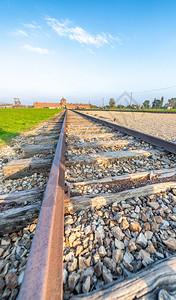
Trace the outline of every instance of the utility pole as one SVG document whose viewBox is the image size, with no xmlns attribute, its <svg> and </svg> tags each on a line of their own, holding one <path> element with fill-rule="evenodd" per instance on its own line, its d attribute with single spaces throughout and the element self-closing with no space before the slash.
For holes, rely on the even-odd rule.
<svg viewBox="0 0 176 300">
<path fill-rule="evenodd" d="M 132 91 L 131 94 L 130 105 L 132 108 Z"/>
<path fill-rule="evenodd" d="M 104 108 L 104 98 L 102 98 L 102 105 Z"/>
</svg>

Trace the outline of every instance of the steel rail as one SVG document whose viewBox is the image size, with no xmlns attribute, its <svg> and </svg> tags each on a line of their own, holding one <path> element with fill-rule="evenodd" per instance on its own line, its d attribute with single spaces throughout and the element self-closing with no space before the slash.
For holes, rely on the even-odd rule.
<svg viewBox="0 0 176 300">
<path fill-rule="evenodd" d="M 152 135 L 151 135 L 138 131 L 132 129 L 119 125 L 103 120 L 96 118 L 92 116 L 86 115 L 83 113 L 76 111 L 74 111 L 74 112 L 86 117 L 91 120 L 96 121 L 102 124 L 119 131 L 123 132 L 136 138 L 144 141 L 158 147 L 174 154 L 176 154 L 176 143 L 159 138 Z"/>
<path fill-rule="evenodd" d="M 66 125 L 67 111 L 66 111 L 61 131 L 54 158 L 49 177 L 37 225 L 33 241 L 28 260 L 24 278 L 17 300 L 34 300 L 63 299 L 63 282 L 62 278 L 63 270 L 63 246 L 64 224 L 64 211 L 65 189 L 65 147 Z"/>
</svg>

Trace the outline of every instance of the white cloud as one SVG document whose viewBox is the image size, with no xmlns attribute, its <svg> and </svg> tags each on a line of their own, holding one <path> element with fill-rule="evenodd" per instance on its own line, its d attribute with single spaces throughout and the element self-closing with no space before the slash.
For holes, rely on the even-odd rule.
<svg viewBox="0 0 176 300">
<path fill-rule="evenodd" d="M 105 44 L 109 44 L 113 41 L 111 40 L 116 40 L 117 42 L 118 38 L 116 37 L 114 38 L 111 34 L 107 33 L 102 33 L 95 35 L 93 35 L 86 31 L 82 28 L 77 26 L 75 27 L 71 26 L 70 22 L 66 20 L 67 21 L 62 21 L 60 22 L 56 19 L 47 17 L 49 18 L 46 18 L 47 24 L 61 37 L 65 36 L 70 38 L 71 40 L 75 40 L 79 42 L 81 44 L 92 45 L 97 47 L 101 47 Z"/>
<path fill-rule="evenodd" d="M 28 35 L 26 31 L 22 30 L 18 30 L 14 32 L 12 32 L 12 35 L 20 37 L 28 37 Z"/>
<path fill-rule="evenodd" d="M 32 52 L 37 53 L 42 55 L 43 54 L 52 54 L 52 52 L 51 52 L 47 49 L 42 48 L 38 47 L 34 47 L 30 45 L 27 44 L 22 47 L 20 48 L 23 49 L 24 49 L 30 52 Z"/>
<path fill-rule="evenodd" d="M 24 27 L 31 29 L 41 29 L 41 26 L 37 25 L 34 21 L 33 23 L 23 24 Z"/>
</svg>

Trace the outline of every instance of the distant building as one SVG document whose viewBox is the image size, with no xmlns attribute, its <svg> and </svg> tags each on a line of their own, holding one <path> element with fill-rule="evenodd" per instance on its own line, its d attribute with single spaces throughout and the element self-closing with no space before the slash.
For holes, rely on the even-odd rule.
<svg viewBox="0 0 176 300">
<path fill-rule="evenodd" d="M 37 102 L 33 103 L 35 109 L 36 108 L 51 108 L 55 109 L 53 108 L 66 109 L 77 109 L 75 108 L 84 109 L 88 109 L 90 108 L 90 104 L 84 104 L 78 103 L 80 104 L 67 103 L 65 98 L 62 98 L 60 101 L 60 103 L 53 103 Z"/>
</svg>

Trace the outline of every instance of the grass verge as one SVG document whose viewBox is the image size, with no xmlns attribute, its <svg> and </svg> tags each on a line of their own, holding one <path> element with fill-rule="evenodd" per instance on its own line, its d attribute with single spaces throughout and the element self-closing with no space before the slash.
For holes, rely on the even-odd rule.
<svg viewBox="0 0 176 300">
<path fill-rule="evenodd" d="M 32 109 L 28 108 L 30 109 L 0 109 L 0 146 L 11 141 L 11 139 L 23 132 L 32 129 L 38 124 L 43 121 L 48 119 L 63 110 L 55 109 Z"/>
</svg>

